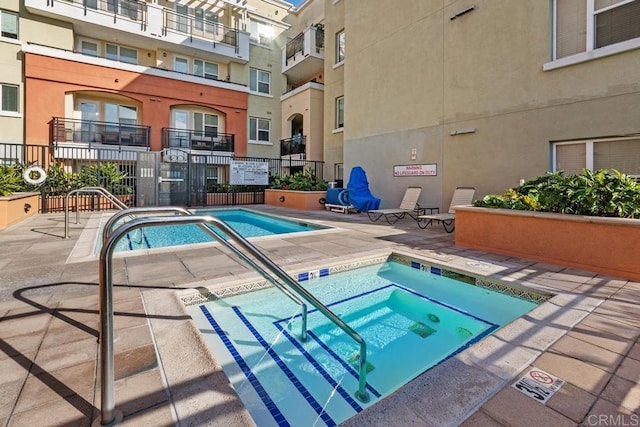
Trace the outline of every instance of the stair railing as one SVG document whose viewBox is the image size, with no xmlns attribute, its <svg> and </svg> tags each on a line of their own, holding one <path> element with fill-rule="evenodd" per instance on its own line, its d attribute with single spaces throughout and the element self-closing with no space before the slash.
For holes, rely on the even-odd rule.
<svg viewBox="0 0 640 427">
<path fill-rule="evenodd" d="M 292 289 L 360 345 L 359 370 L 359 386 L 354 396 L 361 401 L 367 403 L 370 398 L 366 388 L 366 368 L 367 350 L 366 343 L 359 334 L 337 316 L 309 292 L 300 285 L 264 254 L 220 219 L 210 216 L 186 215 L 182 216 L 162 217 L 162 216 L 138 218 L 121 225 L 108 237 L 100 252 L 99 275 L 100 308 L 101 408 L 100 423 L 104 425 L 113 423 L 123 415 L 115 409 L 114 358 L 113 280 L 112 261 L 115 246 L 122 237 L 131 231 L 141 228 L 174 224 L 209 224 L 219 229 L 224 233 L 241 248 L 259 261 L 286 285 Z M 214 233 L 217 240 L 226 247 L 233 247 L 231 243 Z"/>
<path fill-rule="evenodd" d="M 69 238 L 69 199 L 71 195 L 76 194 L 76 224 L 79 224 L 79 193 L 91 193 L 98 194 L 104 197 L 112 203 L 118 208 L 122 210 L 129 207 L 121 201 L 114 195 L 102 187 L 83 187 L 71 191 L 66 195 L 64 204 L 65 218 L 65 226 L 64 237 L 65 239 Z"/>
</svg>

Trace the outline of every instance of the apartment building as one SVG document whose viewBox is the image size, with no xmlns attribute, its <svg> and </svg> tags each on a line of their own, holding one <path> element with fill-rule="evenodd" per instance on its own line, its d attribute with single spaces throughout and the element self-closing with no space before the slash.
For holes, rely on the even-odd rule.
<svg viewBox="0 0 640 427">
<path fill-rule="evenodd" d="M 228 0 L 188 2 L 121 0 L 2 0 L 0 49 L 2 97 L 0 142 L 39 144 L 62 148 L 80 146 L 113 146 L 164 152 L 166 159 L 181 159 L 181 152 L 207 153 L 208 176 L 224 183 L 227 178 L 227 158 L 250 156 L 283 159 L 291 171 L 301 170 L 307 160 L 324 161 L 324 179 L 346 182 L 352 166 L 364 166 L 374 194 L 383 199 L 382 206 L 395 206 L 407 186 L 422 186 L 422 205 L 447 206 L 457 186 L 476 186 L 478 196 L 497 192 L 549 171 L 612 167 L 632 175 L 640 175 L 640 82 L 636 74 L 640 60 L 640 0 L 411 0 L 400 3 L 386 0 L 306 0 L 296 7 L 281 0 Z M 87 159 L 67 159 L 78 164 Z"/>
<path fill-rule="evenodd" d="M 344 8 L 344 30 L 347 40 L 344 63 L 344 109 L 343 156 L 345 172 L 356 164 L 366 168 L 372 192 L 383 200 L 382 206 L 397 206 L 406 186 L 422 186 L 421 205 L 448 206 L 454 189 L 459 186 L 475 186 L 477 196 L 495 193 L 549 171 L 577 172 L 585 167 L 595 169 L 613 167 L 628 174 L 640 176 L 640 49 L 640 1 L 636 0 L 466 0 L 398 2 L 381 0 L 365 1 L 341 0 L 332 6 Z M 332 107 L 327 100 L 325 114 Z M 331 128 L 327 122 L 325 135 Z"/>
</svg>

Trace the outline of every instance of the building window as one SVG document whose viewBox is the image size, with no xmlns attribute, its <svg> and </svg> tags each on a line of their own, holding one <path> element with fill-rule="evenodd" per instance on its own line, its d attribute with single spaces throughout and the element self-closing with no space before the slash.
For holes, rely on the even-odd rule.
<svg viewBox="0 0 640 427">
<path fill-rule="evenodd" d="M 89 41 L 85 40 L 81 40 L 80 45 L 80 52 L 85 55 L 95 56 L 99 56 L 99 47 L 97 42 Z"/>
<path fill-rule="evenodd" d="M 344 29 L 336 34 L 336 58 L 335 62 L 340 63 L 344 61 L 345 47 L 345 36 Z"/>
<path fill-rule="evenodd" d="M 193 112 L 194 126 L 194 130 L 200 133 L 200 136 L 214 137 L 218 137 L 218 116 L 213 114 L 202 113 L 198 112 Z"/>
<path fill-rule="evenodd" d="M 249 120 L 249 138 L 250 142 L 255 143 L 270 143 L 270 120 L 266 119 L 250 117 Z"/>
<path fill-rule="evenodd" d="M 175 57 L 174 60 L 174 71 L 184 73 L 188 73 L 189 71 L 188 60 L 187 58 L 179 57 Z"/>
<path fill-rule="evenodd" d="M 633 176 L 640 177 L 640 138 L 630 138 L 618 139 L 610 139 L 564 142 L 554 143 L 552 153 L 553 171 L 564 171 L 568 174 L 580 173 L 585 168 L 590 170 L 615 169 L 625 174 Z"/>
<path fill-rule="evenodd" d="M 554 59 L 558 59 L 585 52 L 590 52 L 604 47 L 631 40 L 640 38 L 640 0 L 595 0 L 591 1 L 579 0 L 555 0 L 555 28 Z M 622 50 L 638 46 L 625 47 L 621 46 Z"/>
<path fill-rule="evenodd" d="M 218 16 L 216 13 L 202 9 L 203 8 L 196 8 L 194 16 L 195 17 L 195 21 L 194 25 L 196 32 L 200 32 L 205 34 L 214 35 L 218 34 L 217 28 L 219 20 Z"/>
<path fill-rule="evenodd" d="M 336 128 L 339 129 L 344 127 L 344 98 L 343 96 L 336 99 Z"/>
<path fill-rule="evenodd" d="M 1 36 L 5 38 L 18 39 L 18 14 L 4 10 L 0 10 L 0 20 Z"/>
<path fill-rule="evenodd" d="M 258 21 L 252 20 L 250 24 L 250 38 L 251 40 L 260 44 L 267 45 L 271 43 L 274 33 L 273 28 L 271 25 Z"/>
<path fill-rule="evenodd" d="M 183 33 L 189 34 L 189 9 L 187 5 L 175 3 L 175 10 L 176 14 L 175 21 L 174 25 L 176 30 Z"/>
<path fill-rule="evenodd" d="M 270 73 L 268 72 L 252 68 L 250 70 L 250 91 L 265 94 L 270 94 Z"/>
<path fill-rule="evenodd" d="M 218 64 L 208 62 L 196 59 L 194 61 L 194 75 L 196 75 L 208 79 L 212 79 L 217 80 L 219 77 L 219 73 Z"/>
<path fill-rule="evenodd" d="M 138 64 L 137 50 L 125 47 L 110 44 L 106 44 L 106 58 L 109 59 L 134 64 Z"/>
<path fill-rule="evenodd" d="M 1 112 L 19 113 L 18 96 L 18 85 L 2 84 L 0 97 L 1 103 Z"/>
</svg>

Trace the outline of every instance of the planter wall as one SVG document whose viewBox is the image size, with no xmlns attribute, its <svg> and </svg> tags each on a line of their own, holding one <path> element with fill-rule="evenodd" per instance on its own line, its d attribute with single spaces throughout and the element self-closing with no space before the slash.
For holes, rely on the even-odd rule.
<svg viewBox="0 0 640 427">
<path fill-rule="evenodd" d="M 326 191 L 301 191 L 289 190 L 265 189 L 265 204 L 303 210 L 325 210 L 324 199 L 326 199 Z"/>
<path fill-rule="evenodd" d="M 630 219 L 595 217 L 512 210 L 469 207 L 456 207 L 455 245 L 476 249 L 591 271 L 640 281 L 640 263 L 638 259 L 637 250 L 640 240 L 640 220 Z"/>
<path fill-rule="evenodd" d="M 4 229 L 38 213 L 39 201 L 40 193 L 16 193 L 9 196 L 0 197 L 0 230 Z"/>
</svg>

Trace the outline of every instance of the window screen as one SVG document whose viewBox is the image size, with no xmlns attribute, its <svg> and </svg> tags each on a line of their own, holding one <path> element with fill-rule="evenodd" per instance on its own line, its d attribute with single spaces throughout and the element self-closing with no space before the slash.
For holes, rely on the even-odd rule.
<svg viewBox="0 0 640 427">
<path fill-rule="evenodd" d="M 612 141 L 594 142 L 594 169 L 615 169 L 623 173 L 630 175 L 640 176 L 640 139 L 634 139 L 630 140 Z"/>
<path fill-rule="evenodd" d="M 556 59 L 572 55 L 577 53 L 586 51 L 586 0 L 558 0 L 556 4 L 557 9 L 556 20 Z"/>
<path fill-rule="evenodd" d="M 596 14 L 595 19 L 596 34 L 595 47 L 598 48 L 640 37 L 640 0 L 638 0 Z"/>
<path fill-rule="evenodd" d="M 555 171 L 565 171 L 566 174 L 576 174 L 581 172 L 586 166 L 586 143 L 578 143 L 576 144 L 559 144 L 555 146 L 555 151 L 556 155 L 555 162 Z"/>
</svg>

